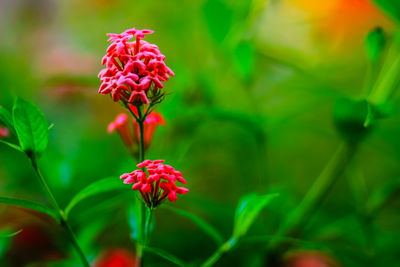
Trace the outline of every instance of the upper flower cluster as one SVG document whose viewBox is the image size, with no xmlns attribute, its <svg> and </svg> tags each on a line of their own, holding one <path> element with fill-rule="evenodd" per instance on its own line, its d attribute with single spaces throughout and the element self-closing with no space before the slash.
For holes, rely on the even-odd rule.
<svg viewBox="0 0 400 267">
<path fill-rule="evenodd" d="M 99 73 L 99 77 L 102 83 L 99 90 L 100 94 L 110 94 L 115 102 L 120 100 L 138 105 L 143 104 L 149 104 L 152 100 L 151 98 L 159 99 L 161 93 L 158 88 L 163 88 L 162 82 L 167 81 L 170 77 L 170 75 L 174 76 L 172 70 L 165 65 L 165 57 L 160 51 L 158 47 L 143 40 L 146 34 L 152 34 L 153 30 L 139 30 L 132 28 L 120 34 L 108 34 L 109 38 L 108 41 L 112 42 L 102 60 L 102 64 L 107 66 Z M 135 36 L 136 41 L 128 42 Z"/>
<path fill-rule="evenodd" d="M 171 166 L 162 164 L 164 160 L 146 160 L 136 166 L 139 168 L 143 168 L 143 170 L 136 170 L 130 173 L 123 174 L 120 178 L 123 179 L 125 184 L 130 184 L 134 183 L 132 187 L 133 190 L 139 190 L 148 207 L 155 207 L 162 203 L 162 202 L 166 197 L 172 202 L 177 201 L 177 194 L 185 194 L 189 192 L 187 188 L 175 186 L 177 181 L 186 184 L 186 180 L 182 177 L 182 173 L 176 170 Z M 147 172 L 143 171 L 147 169 Z"/>
</svg>

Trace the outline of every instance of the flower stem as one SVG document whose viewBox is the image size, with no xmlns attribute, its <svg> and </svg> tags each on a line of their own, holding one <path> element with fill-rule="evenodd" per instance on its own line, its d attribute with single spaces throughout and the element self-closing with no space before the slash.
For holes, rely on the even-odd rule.
<svg viewBox="0 0 400 267">
<path fill-rule="evenodd" d="M 64 231 L 70 240 L 71 243 L 79 256 L 83 266 L 88 267 L 90 266 L 83 251 L 79 245 L 79 244 L 76 237 L 65 216 L 63 211 L 60 207 L 42 174 L 41 173 L 38 167 L 36 158 L 33 155 L 28 157 L 30 158 L 33 167 L 41 183 L 51 202 L 54 207 L 58 211 L 59 215 L 60 224 L 64 230 Z"/>
<path fill-rule="evenodd" d="M 148 244 L 150 240 L 150 236 L 152 215 L 152 210 L 153 209 L 149 208 L 147 214 L 146 212 L 146 217 L 144 231 L 145 235 L 144 236 L 144 246 L 145 248 Z"/>
<path fill-rule="evenodd" d="M 319 207 L 342 175 L 353 158 L 357 150 L 357 144 L 343 143 L 345 144 L 340 145 L 336 152 L 320 174 L 316 179 L 298 206 L 287 216 L 285 221 L 280 226 L 275 236 L 282 236 L 294 234 L 306 224 L 311 216 Z M 268 248 L 272 249 L 279 243 L 276 237 L 269 242 Z"/>
<path fill-rule="evenodd" d="M 214 265 L 222 256 L 224 254 L 230 250 L 236 242 L 235 240 L 231 238 L 220 246 L 201 266 L 202 267 L 210 267 Z"/>
<path fill-rule="evenodd" d="M 373 104 L 378 105 L 383 104 L 388 101 L 394 90 L 398 87 L 399 83 L 400 57 L 399 45 L 398 41 L 394 41 L 394 42 L 390 48 L 387 56 L 377 80 L 375 85 L 370 93 L 368 97 L 369 102 Z"/>
<path fill-rule="evenodd" d="M 139 239 L 136 245 L 136 266 L 140 267 L 143 263 L 143 251 L 145 247 L 147 240 L 147 234 L 146 230 L 147 228 L 146 207 L 144 203 L 141 203 L 140 212 L 141 214 L 139 222 L 139 228 L 141 232 Z M 146 117 L 146 114 L 143 114 L 140 106 L 137 106 L 137 112 L 138 116 L 136 116 L 129 106 L 130 105 L 125 105 L 126 107 L 135 119 L 139 126 L 139 162 L 143 162 L 145 157 L 144 140 L 144 121 Z M 150 211 L 150 218 L 151 216 L 151 209 Z"/>
</svg>

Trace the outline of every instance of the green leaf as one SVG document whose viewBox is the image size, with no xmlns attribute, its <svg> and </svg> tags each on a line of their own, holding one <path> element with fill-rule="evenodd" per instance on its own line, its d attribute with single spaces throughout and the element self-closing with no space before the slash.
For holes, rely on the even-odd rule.
<svg viewBox="0 0 400 267">
<path fill-rule="evenodd" d="M 37 202 L 26 200 L 14 198 L 0 197 L 0 203 L 17 206 L 34 210 L 45 213 L 51 216 L 57 220 L 59 219 L 59 217 L 58 213 L 49 207 Z"/>
<path fill-rule="evenodd" d="M 374 30 L 370 32 L 367 36 L 365 40 L 365 44 L 367 55 L 370 60 L 374 62 L 378 61 L 379 58 L 385 46 L 386 42 L 385 36 L 383 30 L 379 27 Z"/>
<path fill-rule="evenodd" d="M 12 117 L 11 113 L 6 109 L 4 107 L 0 106 L 0 121 L 5 127 L 9 129 L 12 134 L 16 136 L 16 134 Z"/>
<path fill-rule="evenodd" d="M 203 6 L 204 17 L 210 33 L 213 38 L 219 43 L 223 42 L 231 29 L 232 24 L 233 20 L 233 12 L 227 5 L 224 1 L 220 0 L 206 0 Z"/>
<path fill-rule="evenodd" d="M 243 197 L 242 198 L 239 203 L 236 210 L 234 224 L 234 228 L 232 238 L 236 239 L 236 240 L 245 235 L 263 208 L 271 202 L 274 198 L 278 196 L 278 194 L 259 195 L 254 193 L 255 194 L 250 194 Z"/>
<path fill-rule="evenodd" d="M 37 156 L 38 156 L 46 149 L 48 141 L 48 124 L 41 110 L 32 103 L 24 100 L 20 98 L 17 98 L 13 110 L 13 115 L 14 125 L 19 139 L 20 145 L 23 151 L 30 155 L 32 153 Z"/>
<path fill-rule="evenodd" d="M 150 239 L 150 237 L 155 228 L 155 218 L 151 214 L 150 209 L 144 206 L 144 204 L 137 198 L 132 198 L 134 199 L 129 207 L 128 212 L 128 221 L 131 231 L 131 238 L 138 243 L 143 245 L 147 244 Z M 151 220 L 149 226 L 147 226 L 148 220 Z M 143 214 L 142 209 L 145 209 Z M 142 226 L 145 229 L 141 229 Z"/>
<path fill-rule="evenodd" d="M 209 236 L 213 238 L 215 242 L 219 245 L 223 245 L 224 240 L 221 234 L 212 226 L 200 218 L 193 214 L 183 210 L 173 207 L 167 205 L 164 207 L 175 212 L 178 214 L 191 220 L 198 226 L 206 233 L 210 235 Z"/>
<path fill-rule="evenodd" d="M 247 42 L 243 41 L 238 44 L 234 51 L 234 58 L 235 68 L 239 75 L 244 79 L 249 79 L 253 73 L 254 69 L 255 59 L 254 51 L 254 47 L 252 43 L 247 41 Z"/>
<path fill-rule="evenodd" d="M 128 221 L 131 231 L 131 236 L 132 240 L 139 242 L 141 245 L 141 241 L 143 240 L 141 235 L 143 231 L 139 228 L 144 224 L 141 224 L 141 221 L 143 221 L 141 209 L 143 208 L 142 205 L 139 200 L 135 197 L 132 202 L 128 209 Z"/>
<path fill-rule="evenodd" d="M 185 265 L 184 261 L 183 261 L 170 253 L 158 248 L 150 247 L 145 247 L 144 250 L 148 252 L 152 253 L 161 257 L 179 266 L 185 266 Z"/>
<path fill-rule="evenodd" d="M 22 229 L 19 230 L 12 233 L 6 234 L 0 234 L 0 238 L 9 238 L 13 237 L 17 235 L 23 231 Z"/>
<path fill-rule="evenodd" d="M 400 178 L 396 178 L 398 179 L 393 179 L 389 182 L 383 186 L 374 191 L 371 196 L 368 200 L 366 204 L 366 210 L 369 214 L 373 214 L 378 211 L 387 203 L 400 192 Z"/>
<path fill-rule="evenodd" d="M 2 143 L 18 151 L 23 152 L 23 150 L 19 146 L 3 140 L 0 140 L 0 143 Z"/>
<path fill-rule="evenodd" d="M 114 190 L 121 189 L 127 189 L 126 185 L 124 185 L 118 177 L 108 177 L 110 178 L 105 178 L 101 180 L 99 180 L 91 184 L 82 190 L 74 196 L 65 209 L 65 217 L 67 218 L 72 209 L 80 202 L 88 198 L 98 194 Z"/>
<path fill-rule="evenodd" d="M 398 23 L 400 22 L 400 1 L 396 0 L 373 0 L 382 10 L 396 20 L 397 24 Z"/>
</svg>

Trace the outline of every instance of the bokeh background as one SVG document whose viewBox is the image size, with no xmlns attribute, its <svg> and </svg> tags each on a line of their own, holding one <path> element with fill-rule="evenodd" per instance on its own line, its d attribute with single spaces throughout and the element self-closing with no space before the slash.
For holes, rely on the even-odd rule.
<svg viewBox="0 0 400 267">
<path fill-rule="evenodd" d="M 166 83 L 167 97 L 157 108 L 167 120 L 166 126 L 158 128 L 146 157 L 153 159 L 162 158 L 182 172 L 188 181 L 190 192 L 171 205 L 194 213 L 214 226 L 228 238 L 231 233 L 235 208 L 241 196 L 251 192 L 263 193 L 276 192 L 280 194 L 261 214 L 249 234 L 253 236 L 273 235 L 286 215 L 295 208 L 343 140 L 334 123 L 334 105 L 339 98 L 361 99 L 364 95 L 368 62 L 364 40 L 369 32 L 380 26 L 389 38 L 397 30 L 394 21 L 369 0 L 239 0 L 235 1 L 215 0 L 170 1 L 96 0 L 0 0 L 0 104 L 10 110 L 16 95 L 34 101 L 43 110 L 50 124 L 55 124 L 50 133 L 50 144 L 39 163 L 61 205 L 65 206 L 73 195 L 92 182 L 102 178 L 115 176 L 133 170 L 135 163 L 116 134 L 107 135 L 106 127 L 123 109 L 106 96 L 96 93 L 100 84 L 97 75 L 102 68 L 100 62 L 108 45 L 106 33 L 119 33 L 128 28 L 149 28 L 155 31 L 147 40 L 158 45 L 176 76 Z M 376 125 L 371 133 L 361 144 L 353 161 L 302 229 L 298 238 L 305 242 L 293 242 L 272 259 L 261 242 L 243 242 L 218 262 L 218 266 L 272 266 L 296 264 L 296 258 L 304 257 L 325 262 L 326 266 L 399 266 L 399 189 L 400 127 L 399 98 L 394 96 L 391 102 L 394 112 Z M 134 194 L 127 185 L 126 190 L 119 190 L 90 199 L 79 205 L 71 216 L 71 222 L 89 258 L 94 262 L 111 254 L 127 261 L 134 256 L 134 244 L 130 237 L 128 206 Z M 53 266 L 74 266 L 73 257 L 58 226 L 44 215 L 0 204 L 0 228 L 24 231 L 12 238 L 0 242 L 1 266 L 34 265 L 39 262 Z M 189 220 L 161 207 L 156 212 L 156 227 L 151 243 L 172 253 L 189 262 L 200 263 L 216 249 L 216 245 Z M 48 203 L 26 156 L 0 144 L 0 194 Z M 378 194 L 384 194 L 384 203 L 371 218 L 362 212 L 369 201 Z M 149 266 L 170 266 L 163 259 L 149 256 L 146 262 Z"/>
</svg>

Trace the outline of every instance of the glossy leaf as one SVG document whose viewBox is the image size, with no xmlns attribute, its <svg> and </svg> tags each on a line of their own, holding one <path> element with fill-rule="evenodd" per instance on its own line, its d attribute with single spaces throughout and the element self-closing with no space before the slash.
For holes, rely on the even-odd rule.
<svg viewBox="0 0 400 267">
<path fill-rule="evenodd" d="M 59 216 L 56 211 L 55 211 L 49 207 L 37 202 L 26 200 L 14 198 L 0 197 L 0 203 L 11 205 L 14 205 L 19 207 L 26 208 L 45 213 L 51 216 L 57 220 L 58 220 Z"/>
<path fill-rule="evenodd" d="M 14 124 L 22 150 L 29 155 L 33 153 L 35 155 L 39 155 L 46 149 L 48 141 L 48 124 L 41 110 L 36 106 L 32 103 L 24 100 L 20 98 L 17 98 L 13 110 L 13 118 Z"/>
<path fill-rule="evenodd" d="M 220 245 L 222 244 L 224 240 L 221 234 L 212 226 L 200 218 L 193 214 L 189 212 L 173 207 L 169 206 L 164 206 L 168 209 L 173 211 L 178 214 L 191 220 L 198 226 L 206 233 L 211 237 L 212 237 L 217 244 Z"/>
<path fill-rule="evenodd" d="M 238 239 L 246 234 L 249 229 L 256 219 L 259 214 L 265 206 L 269 204 L 274 198 L 278 196 L 277 194 L 260 195 L 256 194 L 250 194 L 243 197 L 240 201 L 237 207 L 235 215 L 234 228 L 232 238 Z"/>
<path fill-rule="evenodd" d="M 144 250 L 148 252 L 152 253 L 161 257 L 179 266 L 185 266 L 185 263 L 181 260 L 175 256 L 171 254 L 170 253 L 158 248 L 149 247 L 145 247 Z"/>
<path fill-rule="evenodd" d="M 69 214 L 74 207 L 79 203 L 87 198 L 91 197 L 98 194 L 114 190 L 121 189 L 128 189 L 130 188 L 125 185 L 124 185 L 118 177 L 109 177 L 111 178 L 107 178 L 100 180 L 99 180 L 91 184 L 82 190 L 74 196 L 65 209 L 65 215 L 67 218 Z"/>
</svg>

